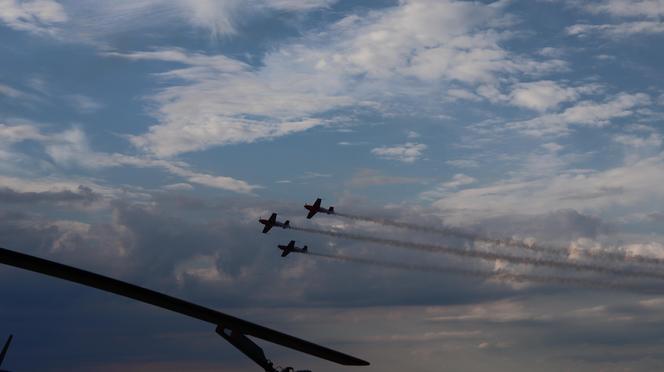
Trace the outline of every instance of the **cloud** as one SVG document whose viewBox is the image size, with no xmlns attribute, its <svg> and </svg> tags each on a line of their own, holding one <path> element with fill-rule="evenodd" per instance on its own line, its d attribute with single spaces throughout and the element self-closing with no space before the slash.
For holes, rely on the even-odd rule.
<svg viewBox="0 0 664 372">
<path fill-rule="evenodd" d="M 110 2 L 99 2 L 87 0 L 63 0 L 59 2 L 48 0 L 1 0 L 0 7 L 4 10 L 0 15 L 0 21 L 15 29 L 53 36 L 60 41 L 91 43 L 102 48 L 108 48 L 118 35 L 133 33 L 144 33 L 148 30 L 174 25 L 185 25 L 192 29 L 206 31 L 212 39 L 235 36 L 241 27 L 252 17 L 273 11 L 290 12 L 305 12 L 330 6 L 335 2 L 331 0 L 306 0 L 302 1 L 282 0 L 254 0 L 250 1 L 230 0 L 197 0 L 185 1 L 163 0 L 118 0 Z"/>
<path fill-rule="evenodd" d="M 306 11 L 319 8 L 327 8 L 331 6 L 339 0 L 266 0 L 267 6 L 278 10 L 297 11 Z"/>
<path fill-rule="evenodd" d="M 140 52 L 123 55 L 115 53 L 114 55 L 134 59 L 154 59 L 172 61 L 186 60 L 188 67 L 162 74 L 163 78 L 187 81 L 191 85 L 177 85 L 166 88 L 152 98 L 158 105 L 158 110 L 155 114 L 161 123 L 150 128 L 147 134 L 132 137 L 132 143 L 159 156 L 172 156 L 183 152 L 196 151 L 218 145 L 253 142 L 257 140 L 273 138 L 306 130 L 324 123 L 323 120 L 309 117 L 312 113 L 319 112 L 350 103 L 349 99 L 342 96 L 325 95 L 324 87 L 309 85 L 316 78 L 305 74 L 297 76 L 287 71 L 271 71 L 253 72 L 249 66 L 222 56 L 187 55 L 180 50 L 163 50 L 155 52 Z"/>
<path fill-rule="evenodd" d="M 652 133 L 648 136 L 644 137 L 628 134 L 618 134 L 613 136 L 613 140 L 626 146 L 638 148 L 652 147 L 659 148 L 662 144 L 662 137 L 657 133 Z"/>
<path fill-rule="evenodd" d="M 118 167 L 156 168 L 181 177 L 191 183 L 242 193 L 251 193 L 260 187 L 230 177 L 210 175 L 192 170 L 190 166 L 183 162 L 165 160 L 114 153 L 95 152 L 90 147 L 85 133 L 80 128 L 74 128 L 60 132 L 45 134 L 36 127 L 28 124 L 16 125 L 8 125 L 0 124 L 0 146 L 3 141 L 9 145 L 28 140 L 35 140 L 41 144 L 45 153 L 58 165 L 67 168 L 78 167 L 86 169 L 98 169 Z"/>
<path fill-rule="evenodd" d="M 621 23 L 605 24 L 577 24 L 566 28 L 566 32 L 571 35 L 585 36 L 586 34 L 597 33 L 607 37 L 617 38 L 621 38 L 638 34 L 655 34 L 664 32 L 664 25 L 660 19 L 664 14 L 664 3 L 660 0 L 604 0 L 588 3 L 576 3 L 581 9 L 594 14 L 606 14 L 618 19 L 630 19 Z"/>
<path fill-rule="evenodd" d="M 452 166 L 460 168 L 475 168 L 479 166 L 479 162 L 475 160 L 471 159 L 457 159 L 453 160 L 447 160 L 445 163 Z"/>
<path fill-rule="evenodd" d="M 647 94 L 639 93 L 633 94 L 621 93 L 601 103 L 590 101 L 582 101 L 577 103 L 573 106 L 567 108 L 561 112 L 546 114 L 529 120 L 510 123 L 505 126 L 507 128 L 529 136 L 540 137 L 553 135 L 558 136 L 568 134 L 572 125 L 596 127 L 606 126 L 613 119 L 632 116 L 635 110 L 651 103 L 651 99 Z"/>
<path fill-rule="evenodd" d="M 0 94 L 13 99 L 22 99 L 27 98 L 33 100 L 37 98 L 33 96 L 20 90 L 14 88 L 10 86 L 4 84 L 0 84 Z"/>
<path fill-rule="evenodd" d="M 79 185 L 77 191 L 66 190 L 60 191 L 25 192 L 18 191 L 5 187 L 0 187 L 0 203 L 17 204 L 55 203 L 56 204 L 79 203 L 84 205 L 88 205 L 101 199 L 101 195 L 95 192 L 87 186 Z"/>
<path fill-rule="evenodd" d="M 133 60 L 175 61 L 183 66 L 157 75 L 169 84 L 150 98 L 156 106 L 151 112 L 159 121 L 145 133 L 131 138 L 137 147 L 162 157 L 224 145 L 271 139 L 328 124 L 333 125 L 328 116 L 340 108 L 357 107 L 374 110 L 388 114 L 403 106 L 403 97 L 416 97 L 423 100 L 430 99 L 443 82 L 454 81 L 469 85 L 484 83 L 499 84 L 503 76 L 536 76 L 565 68 L 566 64 L 558 59 L 537 60 L 511 53 L 499 45 L 510 34 L 498 32 L 509 24 L 501 2 L 488 5 L 473 2 L 427 1 L 402 1 L 396 6 L 360 14 L 351 14 L 315 33 L 306 33 L 299 39 L 285 43 L 266 54 L 259 65 L 253 66 L 219 55 L 206 55 L 173 49 L 124 53 L 112 52 L 105 55 Z"/>
<path fill-rule="evenodd" d="M 395 160 L 407 163 L 412 163 L 421 158 L 427 146 L 423 144 L 411 142 L 408 142 L 401 145 L 391 146 L 386 146 L 375 148 L 371 150 L 372 154 L 381 158 L 389 160 Z"/>
<path fill-rule="evenodd" d="M 390 185 L 419 184 L 423 182 L 422 179 L 410 177 L 405 177 L 385 175 L 379 171 L 371 169 L 363 169 L 356 172 L 352 177 L 348 183 L 349 186 L 358 188 L 375 186 Z"/>
<path fill-rule="evenodd" d="M 67 21 L 68 17 L 62 5 L 55 1 L 51 0 L 0 0 L 0 22 L 13 29 L 23 31 L 27 31 L 38 34 L 53 34 L 55 29 L 54 26 Z"/>
<path fill-rule="evenodd" d="M 455 189 L 457 189 L 477 182 L 477 179 L 464 174 L 459 173 L 454 175 L 451 180 L 442 183 L 437 187 L 433 190 L 427 191 L 419 195 L 423 198 L 428 199 L 435 199 L 440 197 L 446 194 Z"/>
<path fill-rule="evenodd" d="M 566 33 L 570 35 L 581 36 L 594 33 L 598 33 L 605 36 L 615 38 L 620 38 L 638 34 L 656 34 L 664 32 L 664 23 L 653 21 L 636 21 L 617 24 L 576 24 L 566 28 Z"/>
<path fill-rule="evenodd" d="M 618 17 L 637 17 L 658 18 L 664 15 L 664 1 L 660 0 L 603 0 L 585 4 L 584 3 L 583 8 L 592 13 L 604 13 Z"/>
<path fill-rule="evenodd" d="M 518 83 L 514 85 L 508 99 L 510 103 L 516 106 L 523 107 L 538 111 L 546 111 L 558 107 L 562 102 L 574 101 L 578 99 L 580 95 L 595 92 L 599 88 L 595 85 L 573 87 L 565 87 L 556 82 L 549 80 L 543 80 L 534 82 Z"/>
<path fill-rule="evenodd" d="M 514 214 L 528 214 L 545 213 L 557 209 L 572 208 L 584 211 L 598 211 L 613 207 L 635 208 L 644 203 L 651 204 L 664 200 L 664 193 L 659 185 L 664 181 L 664 154 L 644 158 L 631 163 L 600 171 L 575 172 L 574 169 L 536 177 L 516 177 L 498 181 L 488 185 L 447 193 L 433 204 L 453 219 L 466 220 L 475 218 Z"/>
<path fill-rule="evenodd" d="M 99 110 L 104 107 L 104 105 L 92 98 L 84 95 L 78 94 L 71 95 L 65 96 L 66 101 L 75 109 L 79 112 L 84 114 L 93 113 Z"/>
<path fill-rule="evenodd" d="M 172 191 L 189 191 L 194 189 L 195 188 L 191 185 L 187 183 L 177 183 L 175 184 L 171 184 L 163 186 L 161 187 L 164 189 Z"/>
</svg>

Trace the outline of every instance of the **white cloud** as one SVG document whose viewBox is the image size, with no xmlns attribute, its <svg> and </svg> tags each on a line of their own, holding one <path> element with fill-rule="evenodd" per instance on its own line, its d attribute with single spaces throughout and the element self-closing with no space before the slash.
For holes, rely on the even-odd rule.
<svg viewBox="0 0 664 372">
<path fill-rule="evenodd" d="M 455 167 L 462 168 L 475 168 L 479 166 L 479 162 L 475 160 L 471 159 L 457 159 L 455 160 L 449 160 L 445 162 L 447 164 Z"/>
<path fill-rule="evenodd" d="M 620 17 L 637 17 L 658 18 L 664 15 L 664 0 L 603 0 L 584 4 L 584 8 L 588 11 L 594 13 L 604 13 Z"/>
<path fill-rule="evenodd" d="M 21 91 L 10 86 L 4 84 L 0 84 L 0 95 L 3 95 L 14 99 L 26 97 L 28 96 L 27 94 Z"/>
<path fill-rule="evenodd" d="M 636 34 L 659 33 L 664 32 L 664 25 L 660 19 L 664 14 L 664 1 L 660 0 L 605 0 L 601 1 L 576 3 L 576 5 L 580 5 L 582 9 L 595 14 L 607 14 L 616 18 L 629 19 L 621 23 L 607 24 L 578 24 L 571 26 L 566 29 L 567 33 L 571 35 L 583 35 L 593 33 L 599 33 L 604 36 L 616 38 L 624 37 Z"/>
<path fill-rule="evenodd" d="M 329 7 L 338 1 L 336 0 L 265 0 L 268 7 L 273 8 L 278 10 L 297 11 L 305 11 L 314 9 L 319 8 L 325 8 Z"/>
<path fill-rule="evenodd" d="M 20 142 L 28 140 L 45 140 L 46 138 L 40 131 L 37 127 L 29 124 L 22 124 L 12 125 L 4 124 L 0 123 L 0 144 L 11 144 Z"/>
<path fill-rule="evenodd" d="M 31 32 L 41 34 L 52 34 L 54 31 L 54 25 L 68 20 L 67 14 L 65 13 L 64 9 L 58 2 L 50 0 L 34 0 L 30 1 L 16 0 L 0 0 L 0 21 L 9 27 L 18 30 Z"/>
<path fill-rule="evenodd" d="M 371 153 L 384 159 L 392 160 L 396 160 L 408 163 L 412 163 L 421 158 L 423 153 L 427 147 L 426 145 L 418 143 L 409 142 L 404 144 L 391 147 L 387 146 L 375 148 L 371 150 Z"/>
<path fill-rule="evenodd" d="M 72 107 L 81 113 L 92 113 L 99 110 L 103 108 L 103 104 L 102 104 L 91 97 L 79 94 L 75 94 L 64 97 Z"/>
<path fill-rule="evenodd" d="M 662 144 L 662 137 L 657 133 L 652 133 L 648 136 L 644 137 L 628 134 L 619 134 L 613 136 L 613 140 L 624 145 L 637 148 L 654 147 L 660 147 Z"/>
<path fill-rule="evenodd" d="M 452 191 L 471 184 L 472 184 L 478 181 L 475 178 L 464 174 L 459 173 L 454 175 L 451 180 L 442 183 L 432 190 L 421 193 L 420 196 L 425 199 L 437 199 L 442 197 Z"/>
<path fill-rule="evenodd" d="M 452 189 L 471 184 L 476 182 L 477 180 L 475 178 L 468 176 L 464 174 L 455 174 L 452 179 L 452 180 L 443 183 L 442 186 L 447 189 Z"/>
<path fill-rule="evenodd" d="M 46 154 L 57 164 L 64 167 L 81 167 L 89 169 L 95 169 L 126 166 L 142 168 L 155 168 L 163 170 L 174 175 L 182 177 L 191 183 L 242 193 L 252 193 L 258 186 L 248 184 L 247 182 L 224 176 L 216 176 L 193 171 L 187 163 L 143 157 L 132 156 L 116 153 L 108 153 L 94 152 L 90 147 L 86 135 L 82 130 L 75 128 L 56 133 L 43 134 L 37 127 L 25 124 L 16 126 L 0 125 L 0 140 L 0 146 L 4 140 L 6 144 L 12 144 L 28 140 L 35 140 L 40 142 Z"/>
<path fill-rule="evenodd" d="M 90 42 L 103 47 L 116 35 L 127 33 L 138 33 L 143 30 L 168 25 L 181 24 L 208 32 L 211 38 L 227 37 L 236 34 L 241 26 L 249 17 L 271 10 L 295 12 L 303 12 L 332 5 L 334 0 L 189 0 L 185 1 L 173 0 L 123 0 L 105 1 L 83 0 L 61 0 L 60 3 L 50 0 L 23 1 L 19 0 L 0 0 L 0 19 L 15 29 L 46 33 L 65 41 Z"/>
<path fill-rule="evenodd" d="M 637 108 L 647 105 L 652 101 L 648 95 L 642 93 L 632 94 L 622 93 L 602 103 L 588 101 L 583 101 L 558 113 L 546 114 L 529 120 L 511 123 L 505 126 L 506 128 L 518 131 L 523 134 L 538 137 L 550 135 L 564 135 L 569 133 L 569 127 L 573 125 L 601 127 L 609 123 L 612 119 L 631 116 Z"/>
<path fill-rule="evenodd" d="M 599 33 L 609 37 L 619 38 L 636 34 L 655 34 L 664 32 L 664 23 L 656 21 L 636 21 L 617 24 L 576 24 L 566 28 L 566 32 L 570 35 L 582 36 L 588 34 L 595 33 Z"/>
<path fill-rule="evenodd" d="M 171 184 L 163 186 L 161 187 L 164 189 L 172 191 L 189 191 L 194 189 L 195 188 L 191 185 L 187 183 L 177 183 L 175 184 Z"/>
<path fill-rule="evenodd" d="M 415 0 L 402 2 L 397 6 L 370 12 L 362 16 L 350 15 L 316 33 L 305 34 L 301 39 L 284 45 L 265 56 L 260 67 L 255 68 L 222 56 L 209 56 L 172 49 L 111 55 L 132 59 L 149 59 L 179 62 L 185 66 L 159 75 L 172 83 L 153 97 L 156 107 L 153 113 L 160 123 L 151 127 L 147 133 L 134 137 L 132 141 L 136 146 L 162 157 L 193 151 L 199 151 L 214 146 L 270 139 L 327 124 L 322 118 L 324 113 L 348 106 L 363 106 L 387 112 L 403 102 L 399 97 L 412 96 L 430 99 L 443 81 L 457 81 L 466 84 L 488 83 L 498 84 L 502 75 L 536 75 L 557 70 L 566 66 L 563 61 L 553 59 L 538 61 L 511 53 L 500 46 L 500 42 L 510 35 L 497 31 L 509 24 L 503 13 L 502 2 L 487 5 L 471 2 Z"/>
<path fill-rule="evenodd" d="M 376 170 L 370 169 L 362 169 L 355 173 L 347 185 L 354 187 L 366 187 L 387 185 L 408 184 L 417 184 L 422 183 L 422 179 L 411 177 L 406 177 L 386 175 Z"/>
<path fill-rule="evenodd" d="M 575 87 L 565 87 L 556 82 L 547 80 L 532 82 L 518 83 L 513 86 L 509 98 L 512 105 L 529 108 L 538 111 L 546 111 L 558 107 L 561 103 L 576 100 L 582 94 L 592 93 L 596 91 L 600 88 L 595 85 L 591 85 Z"/>
<path fill-rule="evenodd" d="M 515 214 L 537 214 L 549 212 L 553 210 L 569 208 L 584 211 L 597 211 L 616 206 L 636 208 L 641 204 L 655 205 L 664 202 L 664 189 L 660 186 L 664 180 L 664 153 L 655 156 L 641 159 L 631 163 L 601 171 L 576 172 L 572 170 L 554 172 L 536 177 L 519 176 L 495 182 L 489 185 L 461 190 L 445 194 L 433 204 L 447 215 L 450 221 L 468 221 L 476 218 Z"/>
</svg>

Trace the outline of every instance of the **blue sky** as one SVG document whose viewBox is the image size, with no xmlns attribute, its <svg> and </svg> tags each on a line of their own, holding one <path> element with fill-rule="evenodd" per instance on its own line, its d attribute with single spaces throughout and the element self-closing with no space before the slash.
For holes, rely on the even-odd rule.
<svg viewBox="0 0 664 372">
<path fill-rule="evenodd" d="M 590 3 L 573 0 L 506 1 L 154 0 L 99 2 L 76 0 L 0 0 L 0 245 L 92 269 L 222 309 L 363 356 L 376 365 L 362 370 L 439 370 L 442 362 L 454 370 L 651 370 L 663 367 L 660 351 L 663 297 L 553 285 L 520 284 L 401 271 L 300 257 L 279 261 L 274 245 L 293 238 L 321 251 L 521 273 L 561 274 L 553 269 L 430 255 L 288 231 L 262 236 L 255 219 L 274 210 L 298 224 L 460 245 L 468 249 L 493 250 L 481 244 L 391 229 L 367 222 L 322 217 L 306 222 L 301 205 L 318 197 L 342 211 L 434 226 L 443 224 L 570 248 L 569 261 L 581 251 L 664 257 L 664 154 L 662 144 L 664 97 L 662 0 L 603 0 Z M 0 332 L 17 334 L 9 365 L 16 370 L 245 370 L 249 363 L 200 325 L 133 304 L 10 269 L 2 269 Z M 285 351 L 282 358 L 320 371 L 337 367 Z"/>
</svg>

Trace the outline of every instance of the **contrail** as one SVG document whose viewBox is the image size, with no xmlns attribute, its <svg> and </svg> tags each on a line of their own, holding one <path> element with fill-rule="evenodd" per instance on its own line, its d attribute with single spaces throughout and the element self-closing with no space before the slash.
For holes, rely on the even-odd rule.
<svg viewBox="0 0 664 372">
<path fill-rule="evenodd" d="M 639 278 L 652 278 L 664 280 L 664 273 L 640 270 L 627 270 L 599 265 L 590 263 L 568 262 L 564 262 L 550 259 L 531 257 L 509 255 L 500 253 L 477 251 L 462 250 L 440 245 L 410 242 L 335 231 L 307 228 L 292 226 L 291 228 L 295 230 L 341 238 L 387 245 L 402 248 L 437 253 L 449 254 L 464 257 L 472 257 L 491 261 L 502 260 L 514 263 L 555 268 L 567 269 L 571 269 L 579 271 L 590 271 L 607 274 Z"/>
<path fill-rule="evenodd" d="M 505 239 L 493 238 L 461 229 L 447 226 L 441 227 L 434 227 L 402 222 L 386 219 L 335 212 L 334 214 L 341 217 L 359 221 L 364 221 L 371 222 L 382 225 L 448 236 L 453 236 L 465 239 L 498 245 L 510 246 L 524 249 L 536 252 L 546 253 L 561 256 L 568 256 L 570 252 L 569 248 L 542 245 L 534 243 L 530 244 L 524 241 L 509 238 Z M 611 252 L 591 252 L 584 250 L 580 250 L 577 252 L 592 258 L 598 258 L 622 263 L 627 262 L 633 262 L 656 265 L 664 265 L 664 259 L 639 255 L 633 255 L 627 256 L 623 254 Z"/>
<path fill-rule="evenodd" d="M 329 254 L 313 252 L 302 253 L 308 255 L 343 261 L 401 270 L 447 274 L 451 274 L 489 279 L 495 279 L 504 281 L 519 282 L 531 282 L 549 284 L 574 285 L 579 286 L 612 289 L 623 289 L 635 291 L 643 291 L 645 289 L 613 282 L 581 278 L 575 278 L 555 276 L 546 276 L 526 274 L 517 274 L 508 272 L 503 270 L 494 272 L 483 270 L 466 269 L 454 267 L 402 263 L 371 259 L 361 257 L 336 254 Z"/>
</svg>

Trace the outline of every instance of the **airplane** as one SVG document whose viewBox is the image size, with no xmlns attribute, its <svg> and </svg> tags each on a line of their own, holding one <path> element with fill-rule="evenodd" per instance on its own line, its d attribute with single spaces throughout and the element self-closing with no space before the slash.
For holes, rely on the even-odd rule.
<svg viewBox="0 0 664 372">
<path fill-rule="evenodd" d="M 303 253 L 307 253 L 308 251 L 308 246 L 306 245 L 301 248 L 295 246 L 295 241 L 291 240 L 288 245 L 284 246 L 285 245 L 277 245 L 279 246 L 277 247 L 283 251 L 281 255 L 281 257 L 286 257 L 289 253 L 294 252 Z"/>
<path fill-rule="evenodd" d="M 313 205 L 304 204 L 304 208 L 310 211 L 307 215 L 307 219 L 311 219 L 315 214 L 319 212 L 329 214 L 335 214 L 334 207 L 324 208 L 320 207 L 322 199 L 318 198 L 317 198 Z"/>
<path fill-rule="evenodd" d="M 264 225 L 265 225 L 262 231 L 262 233 L 267 233 L 273 227 L 281 227 L 285 229 L 290 228 L 290 222 L 291 221 L 287 220 L 283 223 L 276 220 L 277 214 L 278 213 L 272 213 L 272 214 L 268 220 L 262 218 L 258 220 L 260 221 L 259 222 Z"/>
<path fill-rule="evenodd" d="M 8 350 L 12 340 L 13 339 L 13 335 L 10 335 L 3 348 L 1 352 L 0 353 L 0 367 L 1 367 Z M 0 372 L 8 372 L 10 371 L 0 369 Z"/>
</svg>

